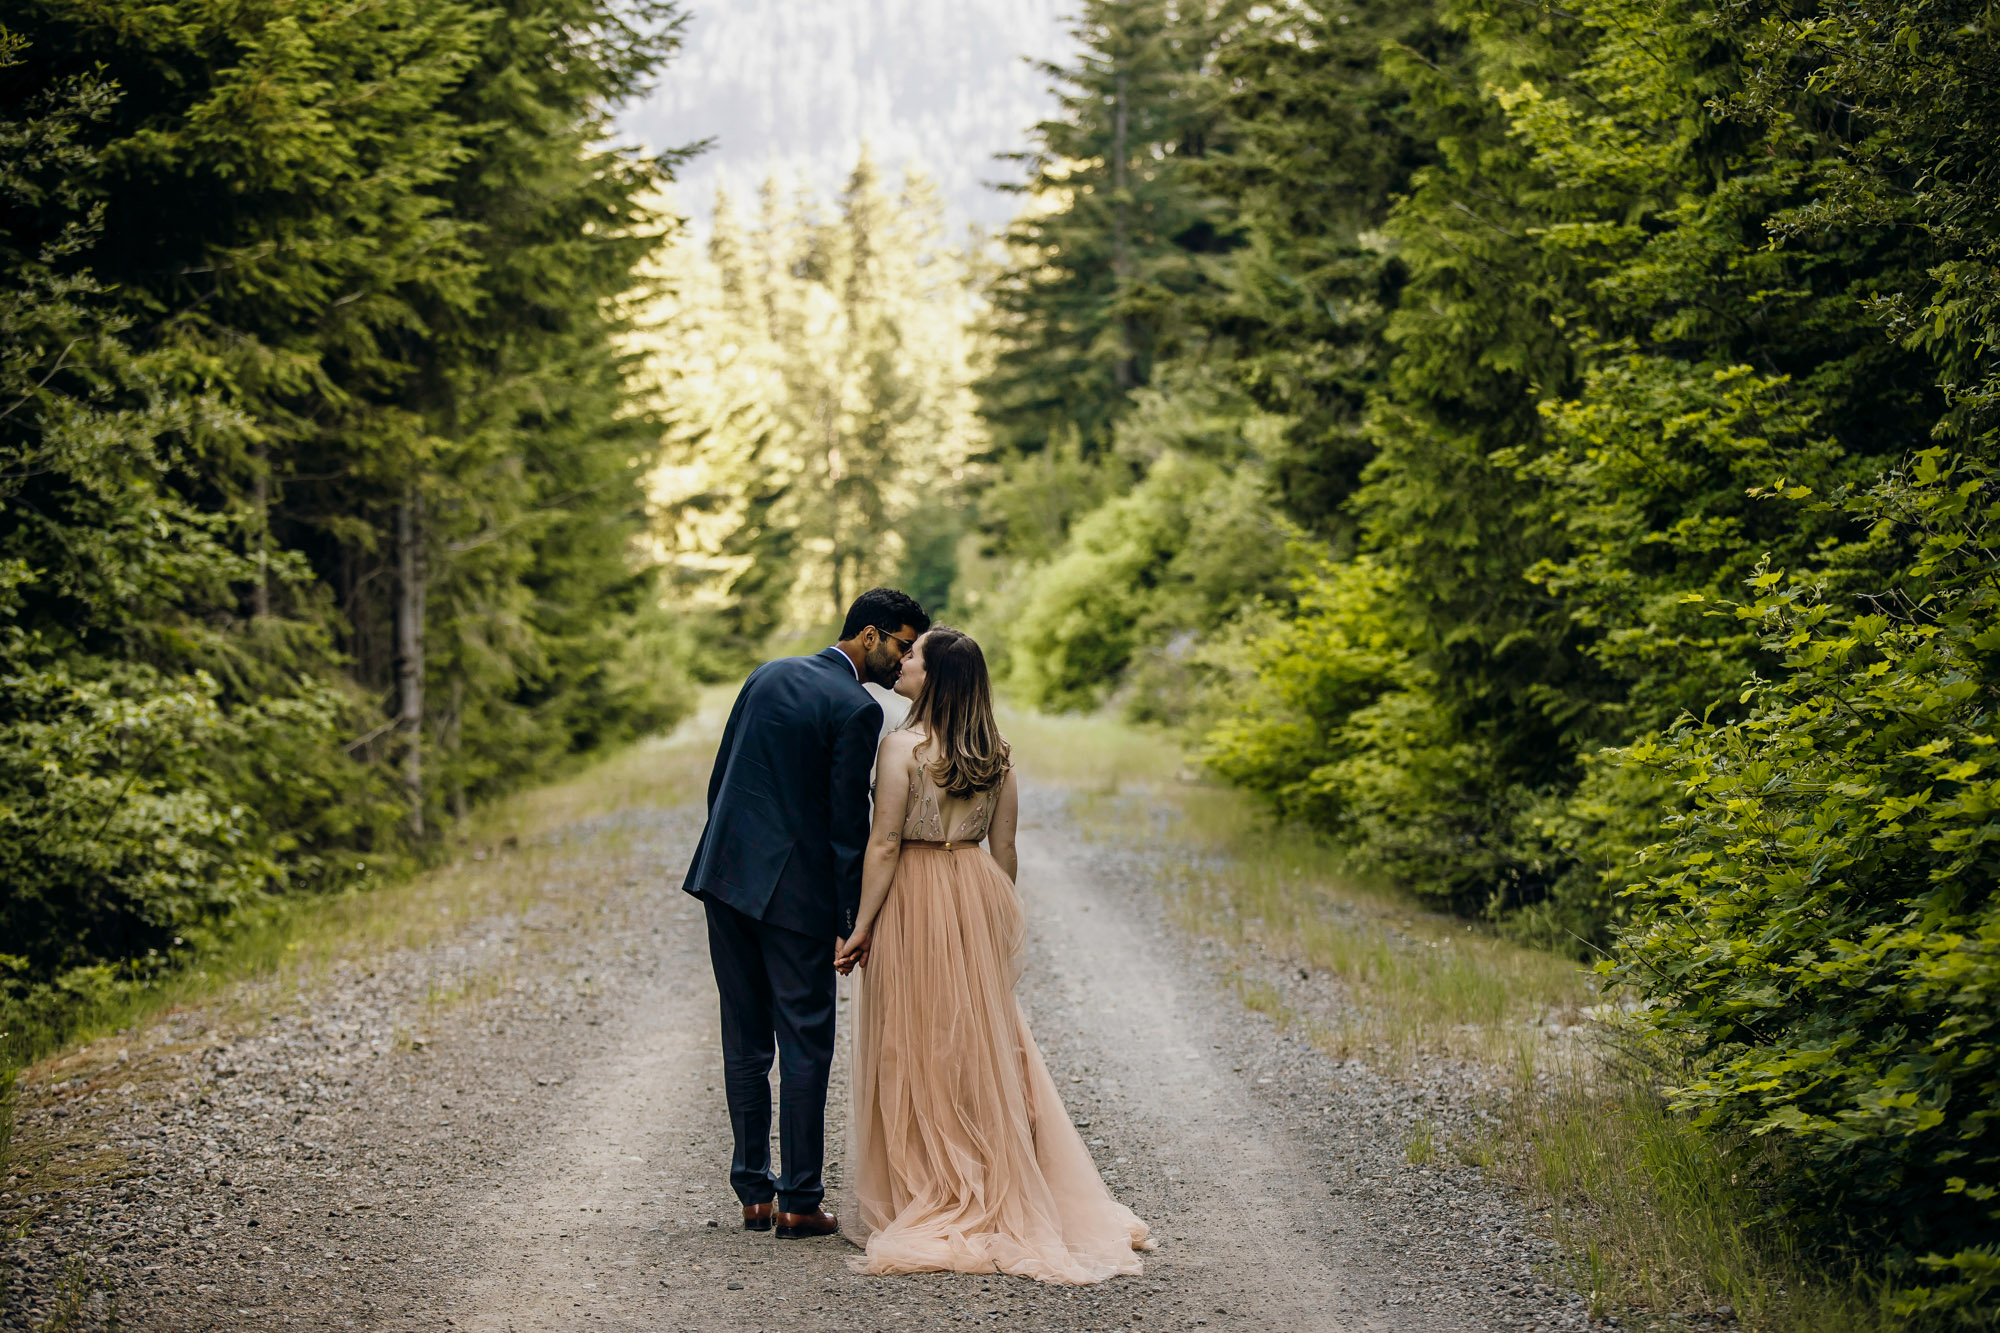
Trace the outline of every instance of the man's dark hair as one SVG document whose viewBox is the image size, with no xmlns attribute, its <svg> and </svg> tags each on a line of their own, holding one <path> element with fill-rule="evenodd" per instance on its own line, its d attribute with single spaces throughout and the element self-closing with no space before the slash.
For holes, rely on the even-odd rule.
<svg viewBox="0 0 2000 1333">
<path fill-rule="evenodd" d="M 920 634 L 930 628 L 930 619 L 918 602 L 900 590 L 878 586 L 861 594 L 848 609 L 840 636 L 841 641 L 853 640 L 865 627 L 873 626 L 886 635 L 897 633 L 906 625 Z"/>
</svg>

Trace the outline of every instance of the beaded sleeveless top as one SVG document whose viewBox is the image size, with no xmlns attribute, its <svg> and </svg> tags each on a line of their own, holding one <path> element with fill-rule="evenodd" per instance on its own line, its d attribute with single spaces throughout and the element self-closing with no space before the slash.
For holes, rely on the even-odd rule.
<svg viewBox="0 0 2000 1333">
<path fill-rule="evenodd" d="M 931 779 L 919 744 L 917 762 L 912 767 L 903 833 L 904 840 L 926 842 L 977 843 L 986 837 L 997 803 L 1002 783 L 966 799 L 952 798 Z"/>
</svg>

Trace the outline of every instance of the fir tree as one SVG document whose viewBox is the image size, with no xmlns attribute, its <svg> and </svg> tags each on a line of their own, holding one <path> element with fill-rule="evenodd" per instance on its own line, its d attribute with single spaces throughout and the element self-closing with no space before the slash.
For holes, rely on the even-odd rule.
<svg viewBox="0 0 2000 1333">
<path fill-rule="evenodd" d="M 831 620 L 858 589 L 896 577 L 912 558 L 906 527 L 913 518 L 931 538 L 930 562 L 948 559 L 935 545 L 957 531 L 956 506 L 968 461 L 983 448 L 970 387 L 975 368 L 968 262 L 943 241 L 942 203 L 926 178 L 913 170 L 892 194 L 864 153 L 830 215 L 808 194 L 789 201 L 769 183 L 756 225 L 744 228 L 726 199 L 719 202 L 707 255 L 676 246 L 663 279 L 672 290 L 648 339 L 669 425 L 666 465 L 656 477 L 657 533 L 668 555 L 670 586 L 684 606 L 713 608 L 723 622 L 731 666 L 781 628 L 804 629 Z"/>
<path fill-rule="evenodd" d="M 674 10 L 560 2 L 476 11 L 462 4 L 88 6 L 44 0 L 9 11 L 1 111 L 0 262 L 4 268 L 0 502 L 6 644 L 1 850 L 11 1003 L 61 1010 L 66 970 L 140 971 L 264 892 L 340 883 L 419 848 L 446 812 L 568 755 L 661 724 L 680 706 L 639 544 L 652 425 L 629 411 L 623 299 L 665 223 L 645 205 L 673 162 L 605 148 L 611 107 L 643 88 L 678 42 Z"/>
<path fill-rule="evenodd" d="M 1237 5 L 1176 5 L 1164 0 L 1087 0 L 1073 31 L 1084 50 L 1073 66 L 1047 66 L 1058 92 L 1059 114 L 1033 129 L 1034 149 L 1023 156 L 1025 208 L 1007 237 L 1018 257 L 991 288 L 999 343 L 994 370 L 981 384 L 982 405 L 1001 457 L 1041 452 L 1072 431 L 1085 458 L 1109 448 L 1112 425 L 1161 360 L 1175 355 L 1190 331 L 1181 311 L 1190 298 L 1213 287 L 1212 261 L 1234 243 L 1226 213 L 1214 205 L 1188 167 L 1216 150 L 1222 115 L 1210 72 L 1218 42 L 1236 21 Z"/>
<path fill-rule="evenodd" d="M 1247 23 L 1220 48 L 1215 64 L 1230 151 L 1202 161 L 1194 177 L 1227 204 L 1243 240 L 1231 257 L 1222 289 L 1191 314 L 1213 338 L 1196 353 L 1227 362 L 1227 371 L 1259 408 L 1286 421 L 1283 445 L 1267 450 L 1275 499 L 1288 514 L 1316 529 L 1352 535 L 1346 506 L 1374 449 L 1363 422 L 1369 396 L 1385 386 L 1390 356 L 1385 327 L 1399 301 L 1406 268 L 1383 229 L 1395 201 L 1409 190 L 1414 172 L 1435 160 L 1434 140 L 1403 84 L 1382 67 L 1385 46 L 1443 65 L 1454 61 L 1458 37 L 1437 22 L 1434 5 L 1338 4 L 1284 6 Z"/>
</svg>

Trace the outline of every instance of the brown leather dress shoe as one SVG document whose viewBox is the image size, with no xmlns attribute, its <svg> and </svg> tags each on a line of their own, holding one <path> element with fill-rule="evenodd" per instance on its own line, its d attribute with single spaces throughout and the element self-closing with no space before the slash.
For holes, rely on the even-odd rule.
<svg viewBox="0 0 2000 1333">
<path fill-rule="evenodd" d="M 742 1209 L 744 1230 L 752 1231 L 766 1231 L 772 1229 L 775 1204 L 771 1202 L 744 1205 Z"/>
<path fill-rule="evenodd" d="M 776 1212 L 775 1217 L 777 1237 L 783 1239 L 819 1237 L 835 1234 L 838 1229 L 837 1216 L 820 1208 L 816 1208 L 811 1213 Z"/>
</svg>

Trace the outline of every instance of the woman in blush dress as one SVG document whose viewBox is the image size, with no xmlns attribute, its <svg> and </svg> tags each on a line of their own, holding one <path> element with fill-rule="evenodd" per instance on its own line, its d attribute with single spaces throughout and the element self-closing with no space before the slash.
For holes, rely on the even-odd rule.
<svg viewBox="0 0 2000 1333">
<path fill-rule="evenodd" d="M 880 742 L 874 815 L 856 927 L 836 965 L 857 975 L 849 1170 L 854 1198 L 850 1238 L 866 1247 L 858 1271 L 881 1274 L 937 1270 L 1010 1273 L 1058 1283 L 1091 1283 L 1142 1270 L 1136 1250 L 1153 1249 L 1145 1223 L 1111 1197 L 1066 1112 L 1014 995 L 1025 943 L 1023 917 L 1015 887 L 1017 792 L 1006 743 L 997 730 L 985 659 L 974 639 L 936 626 L 908 653 L 896 690 L 913 698 L 908 722 Z"/>
</svg>

